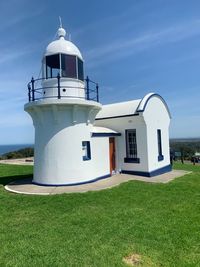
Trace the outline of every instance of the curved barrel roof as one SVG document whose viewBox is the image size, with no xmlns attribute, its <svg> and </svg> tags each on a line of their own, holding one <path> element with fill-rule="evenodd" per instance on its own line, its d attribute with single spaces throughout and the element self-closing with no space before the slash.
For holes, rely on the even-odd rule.
<svg viewBox="0 0 200 267">
<path fill-rule="evenodd" d="M 103 105 L 102 110 L 97 114 L 96 119 L 96 120 L 114 118 L 130 116 L 139 115 L 139 113 L 144 112 L 148 102 L 152 97 L 156 97 L 160 99 L 163 103 L 164 104 L 169 115 L 169 117 L 171 117 L 168 106 L 167 105 L 163 98 L 159 95 L 155 93 L 150 93 L 146 95 L 141 99 L 140 99 L 129 101 L 112 104 L 107 105 Z"/>
</svg>

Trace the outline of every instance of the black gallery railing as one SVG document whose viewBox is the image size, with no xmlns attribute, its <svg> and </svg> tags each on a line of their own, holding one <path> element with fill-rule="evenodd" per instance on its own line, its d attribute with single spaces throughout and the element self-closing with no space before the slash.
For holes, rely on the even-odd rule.
<svg viewBox="0 0 200 267">
<path fill-rule="evenodd" d="M 80 98 L 94 101 L 99 102 L 99 88 L 98 83 L 96 83 L 91 80 L 87 77 L 84 81 L 85 81 L 85 85 L 84 87 L 80 87 L 64 86 L 61 85 L 62 77 L 58 74 L 56 78 L 53 79 L 57 79 L 56 85 L 52 86 L 41 86 L 41 82 L 46 80 L 47 81 L 49 80 L 44 78 L 34 79 L 33 76 L 31 80 L 28 84 L 28 96 L 29 102 L 36 101 L 42 99 L 51 98 L 55 98 L 55 97 L 59 99 L 64 98 Z M 84 90 L 83 96 L 72 95 L 71 93 L 72 89 Z M 70 90 L 70 94 L 66 94 L 68 90 Z M 52 91 L 47 91 L 51 89 L 56 89 Z"/>
</svg>

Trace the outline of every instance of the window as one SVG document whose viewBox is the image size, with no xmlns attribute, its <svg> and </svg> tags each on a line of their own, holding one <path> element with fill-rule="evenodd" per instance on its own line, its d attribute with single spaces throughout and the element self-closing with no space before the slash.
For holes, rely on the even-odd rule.
<svg viewBox="0 0 200 267">
<path fill-rule="evenodd" d="M 129 163 L 129 162 L 136 163 L 140 163 L 140 159 L 137 156 L 137 144 L 136 135 L 136 131 L 135 129 L 125 130 L 126 146 L 126 159 L 125 157 L 124 162 Z"/>
<path fill-rule="evenodd" d="M 76 56 L 70 55 L 66 55 L 62 54 L 61 57 L 61 63 L 62 73 L 62 77 L 73 78 L 77 78 L 76 61 Z"/>
<path fill-rule="evenodd" d="M 157 131 L 157 136 L 158 150 L 158 161 L 160 161 L 164 159 L 163 155 L 162 154 L 162 144 L 161 131 L 159 128 Z"/>
<path fill-rule="evenodd" d="M 83 61 L 78 58 L 78 79 L 83 81 L 84 79 L 83 65 Z"/>
<path fill-rule="evenodd" d="M 57 76 L 60 71 L 60 65 L 59 54 L 55 54 L 57 55 L 46 56 L 46 78 L 53 78 L 57 77 Z"/>
<path fill-rule="evenodd" d="M 83 65 L 83 61 L 76 56 L 72 55 L 60 54 L 55 54 L 57 55 L 46 56 L 46 78 L 53 78 L 57 77 L 58 73 L 63 77 L 69 78 L 78 79 L 83 81 L 84 79 Z"/>
<path fill-rule="evenodd" d="M 90 142 L 88 141 L 83 141 L 82 144 L 82 154 L 83 152 L 82 156 L 83 154 L 83 159 L 84 161 L 92 159 L 91 158 L 91 157 Z"/>
</svg>

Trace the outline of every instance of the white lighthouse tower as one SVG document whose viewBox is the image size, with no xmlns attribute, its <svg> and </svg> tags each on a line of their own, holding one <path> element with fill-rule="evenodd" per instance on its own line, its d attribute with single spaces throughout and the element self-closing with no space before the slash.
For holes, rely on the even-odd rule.
<svg viewBox="0 0 200 267">
<path fill-rule="evenodd" d="M 25 106 L 25 111 L 29 113 L 32 118 L 35 129 L 35 140 L 34 173 L 33 183 L 44 185 L 77 185 L 95 181 L 106 178 L 116 173 L 124 173 L 151 177 L 171 170 L 169 154 L 169 136 L 168 131 L 170 120 L 170 113 L 166 103 L 162 97 L 154 93 L 150 93 L 140 99 L 106 105 L 99 104 L 98 85 L 84 77 L 83 58 L 78 48 L 70 41 L 65 39 L 66 33 L 61 25 L 57 32 L 58 39 L 50 43 L 47 47 L 42 60 L 42 78 L 32 80 L 28 85 L 29 101 Z"/>
<path fill-rule="evenodd" d="M 83 59 L 79 49 L 70 41 L 65 39 L 66 31 L 61 27 L 57 31 L 58 36 L 58 40 L 51 42 L 47 47 L 42 60 L 42 78 L 36 80 L 32 79 L 28 86 L 29 90 L 29 102 L 24 106 L 25 111 L 29 113 L 32 118 L 35 129 L 35 154 L 34 175 L 33 182 L 37 184 L 48 185 L 67 185 L 80 184 L 91 180 L 96 177 L 94 164 L 91 158 L 91 134 L 93 125 L 96 115 L 101 109 L 101 105 L 98 101 L 98 86 L 96 83 L 93 91 L 89 89 L 89 79 L 84 80 Z"/>
</svg>

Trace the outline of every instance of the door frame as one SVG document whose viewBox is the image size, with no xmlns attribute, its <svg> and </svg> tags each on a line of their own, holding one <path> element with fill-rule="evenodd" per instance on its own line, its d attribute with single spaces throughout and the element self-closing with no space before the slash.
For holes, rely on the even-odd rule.
<svg viewBox="0 0 200 267">
<path fill-rule="evenodd" d="M 112 172 L 115 171 L 116 171 L 116 149 L 115 138 L 113 137 L 109 137 L 109 159 L 110 169 L 110 173 L 112 176 Z"/>
</svg>

